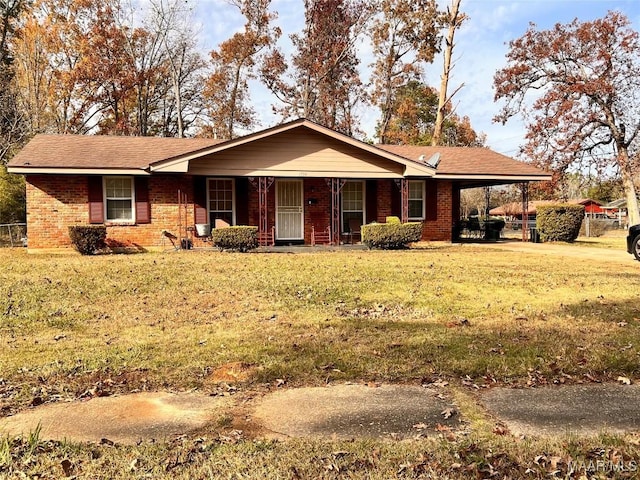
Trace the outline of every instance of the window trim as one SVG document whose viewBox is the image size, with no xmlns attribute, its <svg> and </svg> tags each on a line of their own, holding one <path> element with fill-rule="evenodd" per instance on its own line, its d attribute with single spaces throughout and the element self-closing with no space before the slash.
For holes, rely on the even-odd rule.
<svg viewBox="0 0 640 480">
<path fill-rule="evenodd" d="M 421 221 L 425 220 L 426 216 L 426 182 L 423 180 L 408 180 L 409 184 L 414 183 L 421 183 L 422 189 L 421 188 L 422 193 L 421 197 L 422 207 L 422 213 L 420 217 L 408 217 L 408 221 Z M 409 196 L 408 201 L 409 202 L 412 200 L 416 201 L 419 199 L 411 199 Z"/>
<path fill-rule="evenodd" d="M 219 212 L 221 210 L 211 210 L 211 189 L 210 185 L 211 181 L 223 180 L 226 181 L 231 181 L 232 197 L 232 208 L 231 212 L 232 220 L 232 226 L 237 225 L 236 214 L 237 210 L 236 199 L 236 185 L 235 178 L 231 177 L 207 177 L 206 182 L 206 205 L 207 217 L 209 224 L 211 221 L 211 213 L 215 211 L 215 212 Z M 214 224 L 210 224 L 210 228 L 213 229 L 215 228 L 215 221 Z"/>
<path fill-rule="evenodd" d="M 104 204 L 103 211 L 105 224 L 136 224 L 136 191 L 135 180 L 133 176 L 113 175 L 115 176 L 103 176 L 103 180 L 102 184 L 103 190 L 103 200 Z M 131 200 L 131 217 L 126 219 L 110 219 L 108 216 L 108 200 Z M 131 193 L 131 197 L 108 197 L 107 192 L 107 180 L 128 179 L 130 183 Z"/>
<path fill-rule="evenodd" d="M 362 211 L 361 225 L 366 225 L 366 180 L 347 180 L 342 188 L 340 198 L 340 228 L 342 232 L 345 223 L 344 214 L 346 212 L 357 212 L 357 210 L 344 210 L 344 187 L 349 183 L 360 183 L 362 186 Z"/>
</svg>

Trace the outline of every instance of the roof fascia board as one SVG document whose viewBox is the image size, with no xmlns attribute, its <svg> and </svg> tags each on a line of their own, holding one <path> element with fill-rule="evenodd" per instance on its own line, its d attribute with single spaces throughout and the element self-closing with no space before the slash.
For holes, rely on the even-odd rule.
<svg viewBox="0 0 640 480">
<path fill-rule="evenodd" d="M 435 179 L 460 180 L 499 180 L 522 181 L 543 181 L 552 179 L 552 175 L 543 174 L 539 175 L 495 175 L 480 174 L 476 175 L 460 174 L 437 174 L 436 172 Z"/>
<path fill-rule="evenodd" d="M 399 179 L 404 178 L 402 174 L 390 172 L 385 173 L 375 172 L 377 173 L 366 172 L 346 171 L 342 172 L 338 171 L 308 171 L 278 170 L 256 169 L 257 170 L 235 169 L 231 168 L 227 169 L 218 169 L 201 169 L 191 172 L 193 175 L 212 176 L 218 176 L 222 177 L 226 176 L 243 177 L 262 177 L 266 176 L 284 178 L 346 178 L 369 179 Z"/>
<path fill-rule="evenodd" d="M 147 176 L 151 174 L 147 171 L 136 169 L 104 169 L 82 168 L 56 168 L 34 167 L 7 167 L 8 173 L 19 174 L 48 174 L 71 175 L 117 175 L 140 176 Z"/>
</svg>

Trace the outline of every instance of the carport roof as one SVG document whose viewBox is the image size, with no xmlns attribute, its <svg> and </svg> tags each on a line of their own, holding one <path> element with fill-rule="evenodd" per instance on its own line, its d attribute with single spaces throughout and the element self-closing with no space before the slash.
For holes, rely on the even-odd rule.
<svg viewBox="0 0 640 480">
<path fill-rule="evenodd" d="M 380 148 L 409 159 L 417 160 L 421 158 L 430 158 L 438 152 L 440 156 L 440 162 L 437 168 L 435 178 L 466 180 L 491 181 L 499 182 L 503 180 L 507 183 L 522 181 L 551 180 L 550 174 L 532 165 L 512 158 L 483 147 L 416 146 L 410 145 L 376 145 Z"/>
</svg>

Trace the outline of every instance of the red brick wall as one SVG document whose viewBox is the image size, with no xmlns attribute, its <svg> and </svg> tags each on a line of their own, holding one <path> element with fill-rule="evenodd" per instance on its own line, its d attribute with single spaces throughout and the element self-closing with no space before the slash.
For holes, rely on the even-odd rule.
<svg viewBox="0 0 640 480">
<path fill-rule="evenodd" d="M 69 246 L 68 225 L 89 224 L 88 195 L 88 181 L 86 176 L 27 175 L 27 220 L 28 244 L 30 249 L 43 249 Z M 179 237 L 177 195 L 178 189 L 187 194 L 189 205 L 186 211 L 186 219 L 189 225 L 193 225 L 192 182 L 191 177 L 155 176 L 149 178 L 149 198 L 151 205 L 151 223 L 138 225 L 107 224 L 107 237 L 110 243 L 116 246 L 158 246 L 162 244 L 161 232 L 165 229 Z M 183 210 L 183 223 L 185 214 Z"/>
<path fill-rule="evenodd" d="M 83 224 L 88 224 L 88 191 L 87 178 L 83 176 L 71 176 L 27 175 L 26 180 L 27 220 L 27 231 L 29 248 L 51 248 L 69 246 L 68 225 Z"/>
<path fill-rule="evenodd" d="M 393 202 L 391 197 L 400 195 L 398 188 L 393 180 L 379 180 L 377 183 L 377 223 L 383 223 L 386 221 L 386 217 L 396 215 L 400 218 L 400 212 L 395 213 L 392 208 Z"/>
<path fill-rule="evenodd" d="M 86 176 L 27 175 L 28 239 L 30 249 L 43 249 L 69 246 L 68 225 L 89 224 L 88 204 L 88 181 Z M 186 212 L 186 224 L 193 226 L 193 182 L 191 176 L 151 176 L 149 180 L 149 197 L 151 205 L 151 223 L 139 225 L 107 224 L 107 238 L 114 245 L 147 247 L 171 244 L 161 236 L 162 230 L 167 230 L 179 237 L 177 195 L 178 190 L 186 194 L 189 202 Z M 330 225 L 331 205 L 330 190 L 324 179 L 304 179 L 304 192 L 305 243 L 310 243 L 312 224 L 317 229 L 323 229 Z M 453 221 L 452 209 L 456 203 L 453 199 L 453 187 L 450 181 L 439 181 L 437 199 L 437 221 L 424 221 L 423 240 L 441 240 L 450 241 Z M 384 222 L 387 216 L 401 214 L 392 210 L 392 196 L 399 195 L 397 187 L 392 180 L 379 180 L 376 187 L 377 205 L 377 222 Z M 249 206 L 249 224 L 259 225 L 257 188 L 249 186 L 248 198 Z M 275 225 L 275 182 L 269 190 L 268 201 L 269 208 L 268 219 L 269 228 Z M 203 245 L 202 241 L 194 239 L 195 246 Z M 308 204 L 311 198 L 317 200 L 312 204 Z M 181 221 L 185 222 L 185 210 Z"/>
<path fill-rule="evenodd" d="M 304 204 L 305 232 L 305 244 L 311 244 L 311 230 L 312 226 L 318 231 L 322 231 L 331 225 L 331 191 L 325 180 L 320 178 L 316 179 L 304 179 L 304 192 L 303 196 Z M 310 199 L 315 199 L 314 203 L 310 204 Z"/>
<path fill-rule="evenodd" d="M 423 240 L 442 241 L 451 241 L 452 237 L 453 219 L 452 209 L 454 205 L 453 192 L 453 186 L 451 181 L 442 180 L 435 183 L 438 187 L 437 194 L 437 220 L 433 221 L 425 221 L 423 224 Z"/>
</svg>

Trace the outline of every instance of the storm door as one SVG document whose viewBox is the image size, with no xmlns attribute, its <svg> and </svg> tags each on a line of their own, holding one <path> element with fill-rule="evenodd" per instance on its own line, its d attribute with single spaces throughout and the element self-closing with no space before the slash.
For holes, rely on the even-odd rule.
<svg viewBox="0 0 640 480">
<path fill-rule="evenodd" d="M 276 240 L 300 240 L 304 239 L 304 220 L 303 197 L 303 180 L 276 180 Z"/>
</svg>

